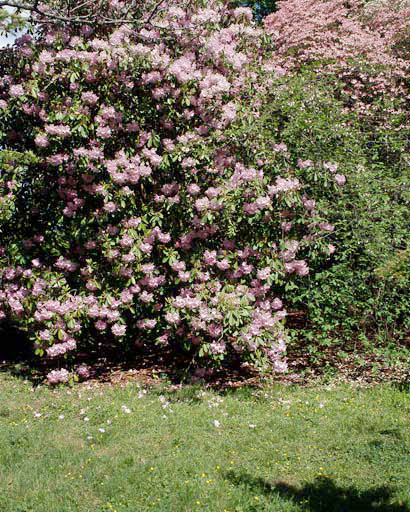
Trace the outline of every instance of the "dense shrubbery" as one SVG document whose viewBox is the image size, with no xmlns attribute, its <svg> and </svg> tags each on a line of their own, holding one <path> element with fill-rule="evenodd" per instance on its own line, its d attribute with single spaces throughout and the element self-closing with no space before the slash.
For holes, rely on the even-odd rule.
<svg viewBox="0 0 410 512">
<path fill-rule="evenodd" d="M 328 234 L 329 240 L 337 249 L 324 263 L 321 255 L 316 262 L 314 255 L 310 255 L 311 274 L 288 297 L 293 309 L 305 311 L 307 323 L 305 334 L 312 344 L 321 338 L 326 343 L 332 343 L 361 335 L 397 336 L 408 331 L 408 280 L 385 282 L 375 270 L 406 246 L 409 228 L 410 171 L 405 159 L 406 141 L 393 140 L 397 147 L 376 136 L 353 113 L 344 111 L 341 101 L 336 99 L 332 88 L 315 80 L 315 70 L 306 69 L 302 72 L 282 78 L 283 84 L 276 88 L 269 97 L 263 121 L 265 130 L 270 131 L 272 137 L 280 137 L 287 145 L 291 161 L 310 195 L 316 199 L 317 206 L 335 227 L 334 231 Z M 347 175 L 347 183 L 335 193 L 332 182 L 324 182 L 319 162 L 332 162 L 339 167 L 337 172 Z M 260 125 L 254 125 L 255 131 L 260 131 Z M 304 165 L 310 161 L 312 165 Z"/>
<path fill-rule="evenodd" d="M 336 0 L 325 2 L 293 0 L 279 3 L 277 12 L 267 17 L 265 24 L 276 46 L 275 62 L 291 70 L 291 87 L 286 86 L 284 99 L 271 119 L 277 126 L 281 119 L 281 136 L 297 154 L 313 160 L 333 160 L 346 168 L 347 184 L 338 198 L 326 198 L 325 192 L 315 189 L 315 197 L 322 198 L 322 209 L 336 227 L 331 239 L 338 249 L 329 268 L 320 264 L 311 273 L 308 286 L 294 294 L 297 305 L 308 308 L 310 332 L 305 333 L 311 339 L 347 338 L 353 334 L 361 336 L 372 333 L 384 337 L 404 335 L 409 330 L 409 280 L 402 276 L 400 281 L 388 279 L 378 268 L 384 267 L 408 246 L 410 189 L 409 148 L 410 127 L 408 86 L 410 82 L 409 37 L 409 6 L 402 2 L 346 3 Z"/>
<path fill-rule="evenodd" d="M 406 159 L 408 128 L 408 96 L 402 94 L 409 82 L 408 61 L 398 42 L 406 39 L 406 17 L 390 8 L 364 9 L 355 1 L 350 10 L 339 0 L 320 2 L 322 15 L 313 17 L 318 2 L 295 0 L 279 3 L 279 10 L 266 19 L 266 30 L 253 24 L 250 8 L 229 9 L 220 1 L 191 4 L 146 4 L 133 14 L 134 23 L 95 26 L 60 23 L 39 29 L 34 38 L 23 37 L 2 64 L 5 74 L 0 83 L 0 150 L 2 181 L 0 204 L 1 255 L 0 314 L 28 331 L 39 354 L 61 361 L 96 346 L 101 339 L 112 339 L 121 351 L 153 343 L 184 349 L 211 365 L 234 353 L 262 364 L 272 362 L 277 371 L 285 369 L 285 308 L 307 310 L 310 329 L 305 332 L 307 338 L 333 338 L 359 331 L 407 327 L 408 285 L 406 266 L 410 172 Z M 122 2 L 110 2 L 102 14 L 112 18 L 126 16 Z M 69 379 L 69 373 L 62 369 L 50 373 L 51 383 Z M 328 54 L 329 40 L 338 53 Z"/>
<path fill-rule="evenodd" d="M 294 277 L 308 275 L 308 252 L 327 251 L 326 234 L 334 228 L 312 207 L 314 203 L 291 164 L 287 149 L 272 137 L 250 140 L 250 129 L 259 115 L 266 88 L 274 87 L 275 73 L 263 64 L 267 59 L 262 30 L 253 25 L 251 11 L 243 7 L 229 12 L 219 1 L 204 7 L 199 1 L 194 10 L 171 5 L 152 16 L 150 29 L 133 30 L 127 25 L 95 32 L 90 28 L 45 31 L 36 41 L 24 36 L 18 43 L 17 67 L 2 78 L 1 125 L 3 153 L 2 240 L 2 315 L 24 327 L 33 338 L 37 353 L 59 358 L 98 342 L 99 336 L 116 338 L 123 347 L 151 343 L 180 346 L 214 363 L 232 351 L 257 361 L 271 360 L 277 370 L 284 370 L 285 331 L 283 303 L 276 293 Z M 323 168 L 322 175 L 338 189 L 338 176 Z M 66 380 L 69 374 L 59 369 L 50 375 L 50 381 Z M 152 14 L 152 6 L 146 6 L 139 19 Z M 122 11 L 121 4 L 110 9 Z"/>
</svg>

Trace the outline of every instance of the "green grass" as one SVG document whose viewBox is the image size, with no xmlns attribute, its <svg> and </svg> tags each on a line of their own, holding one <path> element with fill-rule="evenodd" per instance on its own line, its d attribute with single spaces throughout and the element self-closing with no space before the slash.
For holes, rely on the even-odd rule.
<svg viewBox="0 0 410 512">
<path fill-rule="evenodd" d="M 312 389 L 275 385 L 260 390 L 246 389 L 221 393 L 194 386 L 174 390 L 165 386 L 146 390 L 133 383 L 121 388 L 104 387 L 88 389 L 82 387 L 51 389 L 44 386 L 33 388 L 30 383 L 3 372 L 0 376 L 0 512 L 102 512 L 149 511 L 164 512 L 207 511 L 211 512 L 312 511 L 410 512 L 410 394 L 387 384 L 371 388 L 318 385 Z"/>
</svg>

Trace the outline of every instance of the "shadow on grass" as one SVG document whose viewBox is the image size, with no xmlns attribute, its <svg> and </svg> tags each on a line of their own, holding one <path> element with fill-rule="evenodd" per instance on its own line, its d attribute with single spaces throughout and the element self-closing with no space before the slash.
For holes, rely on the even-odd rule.
<svg viewBox="0 0 410 512">
<path fill-rule="evenodd" d="M 339 487 L 330 479 L 326 477 L 319 477 L 312 482 L 304 484 L 301 488 L 282 482 L 272 484 L 260 478 L 255 478 L 246 474 L 239 475 L 230 471 L 226 476 L 231 482 L 238 486 L 243 486 L 249 489 L 253 494 L 262 494 L 268 497 L 279 497 L 291 501 L 303 511 L 314 512 L 410 512 L 410 508 L 404 504 L 398 503 L 394 496 L 394 489 L 385 486 L 362 491 L 354 487 Z"/>
<path fill-rule="evenodd" d="M 397 389 L 401 392 L 409 394 L 410 392 L 410 384 L 409 380 L 407 380 L 403 382 L 394 382 L 393 381 L 392 386 Z"/>
</svg>

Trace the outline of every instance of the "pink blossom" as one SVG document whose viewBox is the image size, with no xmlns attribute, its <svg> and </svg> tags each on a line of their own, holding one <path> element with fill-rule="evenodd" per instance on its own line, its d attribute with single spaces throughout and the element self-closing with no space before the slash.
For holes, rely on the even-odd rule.
<svg viewBox="0 0 410 512">
<path fill-rule="evenodd" d="M 224 76 L 219 73 L 208 72 L 205 77 L 201 80 L 199 85 L 201 90 L 200 97 L 208 100 L 226 93 L 230 90 L 230 84 Z"/>
<path fill-rule="evenodd" d="M 168 343 L 169 337 L 170 337 L 169 333 L 165 333 L 157 338 L 157 342 L 161 344 L 162 345 L 167 345 Z"/>
<path fill-rule="evenodd" d="M 280 298 L 276 298 L 272 301 L 271 306 L 272 304 L 272 309 L 277 310 L 278 310 L 282 309 L 283 305 L 282 300 Z"/>
<path fill-rule="evenodd" d="M 53 135 L 62 137 L 66 137 L 70 135 L 71 131 L 70 127 L 67 125 L 62 125 L 46 124 L 44 128 L 45 132 L 49 134 L 49 135 Z"/>
<path fill-rule="evenodd" d="M 346 182 L 346 176 L 342 174 L 335 174 L 334 176 L 335 182 L 338 184 L 336 185 L 343 186 Z"/>
<path fill-rule="evenodd" d="M 89 366 L 85 364 L 80 364 L 82 365 L 77 366 L 76 371 L 77 375 L 81 378 L 83 379 L 87 379 L 90 378 L 91 374 L 91 370 Z"/>
<path fill-rule="evenodd" d="M 204 198 L 200 198 L 195 201 L 195 208 L 200 212 L 206 210 L 208 207 L 209 209 L 210 202 L 208 198 L 206 197 L 202 197 Z"/>
<path fill-rule="evenodd" d="M 154 298 L 153 294 L 148 292 L 144 290 L 140 293 L 139 297 L 142 302 L 147 303 L 153 302 Z"/>
<path fill-rule="evenodd" d="M 175 261 L 170 265 L 173 270 L 177 272 L 182 271 L 184 271 L 186 268 L 185 262 L 181 261 Z"/>
<path fill-rule="evenodd" d="M 274 363 L 274 370 L 279 373 L 284 373 L 288 371 L 288 366 L 286 362 L 287 361 L 275 360 Z"/>
<path fill-rule="evenodd" d="M 107 321 L 112 323 L 113 322 L 117 321 L 120 317 L 120 315 L 118 311 L 116 310 L 109 310 L 106 314 Z"/>
<path fill-rule="evenodd" d="M 62 154 L 56 154 L 46 158 L 46 160 L 48 164 L 55 166 L 61 165 L 63 163 L 68 160 L 68 155 Z M 36 145 L 38 145 L 36 140 L 35 139 Z M 39 137 L 38 135 L 36 138 Z"/>
<path fill-rule="evenodd" d="M 314 164 L 315 163 L 311 160 L 306 160 L 298 159 L 297 164 L 300 169 L 304 169 L 310 167 L 312 167 Z"/>
<path fill-rule="evenodd" d="M 141 219 L 136 217 L 135 218 L 131 218 L 127 220 L 126 225 L 127 227 L 131 228 L 135 228 L 141 223 Z"/>
<path fill-rule="evenodd" d="M 157 154 L 156 150 L 154 148 L 150 149 L 144 148 L 143 151 L 143 155 L 148 159 L 150 163 L 154 168 L 159 166 L 160 165 L 162 161 L 162 157 L 161 156 Z"/>
<path fill-rule="evenodd" d="M 237 7 L 237 8 L 233 10 L 233 14 L 234 18 L 239 18 L 243 17 L 247 21 L 252 23 L 253 17 L 252 9 L 249 7 Z"/>
<path fill-rule="evenodd" d="M 165 314 L 165 319 L 169 324 L 173 325 L 177 325 L 179 324 L 181 320 L 178 312 L 173 312 L 175 313 L 169 312 Z"/>
<path fill-rule="evenodd" d="M 334 225 L 331 224 L 327 222 L 323 222 L 319 224 L 320 229 L 324 230 L 322 231 L 333 232 L 334 230 Z"/>
<path fill-rule="evenodd" d="M 289 263 L 284 263 L 286 272 L 290 273 L 294 273 L 294 272 L 300 276 L 305 276 L 309 274 L 309 268 L 305 260 L 295 260 Z"/>
<path fill-rule="evenodd" d="M 106 329 L 107 327 L 107 323 L 100 319 L 96 322 L 95 323 L 95 327 L 97 330 L 102 331 Z"/>
<path fill-rule="evenodd" d="M 99 137 L 103 139 L 107 139 L 111 137 L 112 133 L 112 131 L 110 127 L 109 126 L 105 126 L 99 125 L 96 130 L 96 134 L 98 138 Z"/>
<path fill-rule="evenodd" d="M 24 95 L 25 93 L 25 91 L 22 85 L 18 84 L 19 85 L 11 85 L 9 91 L 10 96 L 16 98 Z"/>
<path fill-rule="evenodd" d="M 281 227 L 284 233 L 287 233 L 291 231 L 293 226 L 293 223 L 291 222 L 282 222 L 281 225 Z"/>
<path fill-rule="evenodd" d="M 255 203 L 244 203 L 243 208 L 244 212 L 249 215 L 253 215 L 259 212 L 260 210 L 257 204 Z"/>
<path fill-rule="evenodd" d="M 224 271 L 230 268 L 230 264 L 228 260 L 225 257 L 224 259 L 216 262 L 216 265 L 218 269 Z"/>
<path fill-rule="evenodd" d="M 213 265 L 217 262 L 216 251 L 210 251 L 206 250 L 204 253 L 204 260 L 205 264 L 209 265 Z"/>
<path fill-rule="evenodd" d="M 257 206 L 257 207 L 261 209 L 268 208 L 271 206 L 271 199 L 267 196 L 261 196 L 256 199 L 255 203 Z"/>
<path fill-rule="evenodd" d="M 190 277 L 190 272 L 186 271 L 187 272 L 181 271 L 179 272 L 178 273 L 178 277 L 182 282 L 186 282 L 189 281 Z"/>
<path fill-rule="evenodd" d="M 107 202 L 103 207 L 104 211 L 109 212 L 107 213 L 112 213 L 116 211 L 118 207 L 114 202 L 110 201 L 111 202 Z"/>
<path fill-rule="evenodd" d="M 268 279 L 271 274 L 271 270 L 270 267 L 265 267 L 257 272 L 257 278 L 261 280 L 265 280 Z"/>
<path fill-rule="evenodd" d="M 141 267 L 141 271 L 145 274 L 151 274 L 153 273 L 155 269 L 155 265 L 152 263 L 146 263 L 148 264 L 143 264 Z"/>
<path fill-rule="evenodd" d="M 155 328 L 156 324 L 157 324 L 157 320 L 153 319 L 151 319 L 145 318 L 147 319 L 140 320 L 137 322 L 137 326 L 142 329 L 151 329 Z"/>
<path fill-rule="evenodd" d="M 201 77 L 201 72 L 196 69 L 196 58 L 194 53 L 188 53 L 178 59 L 169 67 L 168 72 L 176 78 L 179 82 L 184 83 L 188 81 L 197 79 Z"/>
<path fill-rule="evenodd" d="M 283 143 L 275 144 L 273 147 L 274 151 L 285 153 L 288 151 L 287 145 L 286 144 L 282 142 Z"/>
<path fill-rule="evenodd" d="M 329 170 L 333 173 L 336 173 L 339 165 L 338 163 L 330 162 L 324 162 L 323 165 L 323 167 L 327 168 Z"/>
<path fill-rule="evenodd" d="M 217 355 L 225 353 L 226 349 L 226 344 L 222 341 L 215 341 L 211 343 L 209 348 L 212 354 Z"/>
<path fill-rule="evenodd" d="M 44 331 L 40 331 L 38 337 L 39 335 L 39 339 L 43 341 L 47 341 L 51 340 L 51 334 L 49 330 L 42 330 Z"/>
<path fill-rule="evenodd" d="M 55 384 L 68 382 L 70 376 L 69 372 L 65 369 L 62 369 L 58 370 L 54 370 L 48 373 L 47 378 L 49 384 Z"/>
<path fill-rule="evenodd" d="M 81 100 L 85 103 L 92 105 L 96 104 L 99 99 L 99 98 L 97 95 L 90 91 L 86 92 L 83 92 L 81 96 Z"/>
<path fill-rule="evenodd" d="M 171 235 L 168 233 L 159 233 L 157 236 L 158 241 L 165 244 L 170 242 L 171 240 Z"/>
<path fill-rule="evenodd" d="M 133 300 L 133 293 L 128 289 L 129 290 L 125 289 L 121 292 L 120 299 L 123 304 L 127 304 L 132 302 Z"/>
<path fill-rule="evenodd" d="M 35 137 L 34 141 L 37 146 L 40 147 L 46 147 L 49 145 L 49 141 L 46 135 L 38 134 Z"/>
<path fill-rule="evenodd" d="M 112 325 L 111 330 L 114 335 L 115 336 L 117 337 L 124 336 L 126 332 L 126 325 L 125 325 L 117 323 Z"/>
<path fill-rule="evenodd" d="M 144 253 L 148 253 L 147 254 L 151 253 L 152 249 L 153 248 L 151 244 L 147 243 L 142 243 L 139 245 L 139 249 Z"/>
<path fill-rule="evenodd" d="M 124 234 L 120 240 L 119 243 L 121 247 L 127 248 L 132 246 L 134 242 L 134 239 L 130 236 L 128 234 Z"/>
<path fill-rule="evenodd" d="M 193 183 L 189 185 L 188 185 L 187 189 L 188 193 L 192 195 L 196 195 L 200 193 L 200 188 L 197 184 Z"/>
<path fill-rule="evenodd" d="M 315 209 L 316 204 L 315 200 L 311 199 L 309 199 L 305 196 L 302 197 L 303 204 L 306 209 L 306 210 L 311 211 Z"/>
</svg>

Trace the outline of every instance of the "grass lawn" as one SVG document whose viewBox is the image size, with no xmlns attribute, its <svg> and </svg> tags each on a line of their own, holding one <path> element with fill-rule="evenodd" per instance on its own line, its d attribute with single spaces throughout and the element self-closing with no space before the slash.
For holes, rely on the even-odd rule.
<svg viewBox="0 0 410 512">
<path fill-rule="evenodd" d="M 146 389 L 136 383 L 114 387 L 105 385 L 68 387 L 52 390 L 45 386 L 33 387 L 31 383 L 0 371 L 0 512 L 116 512 L 162 511 L 256 512 L 263 511 L 372 511 L 383 512 L 410 511 L 410 396 L 408 392 L 386 384 L 368 388 L 325 384 L 307 388 L 274 384 L 261 389 L 244 388 L 221 393 L 199 386 L 168 386 L 164 384 Z"/>
</svg>

